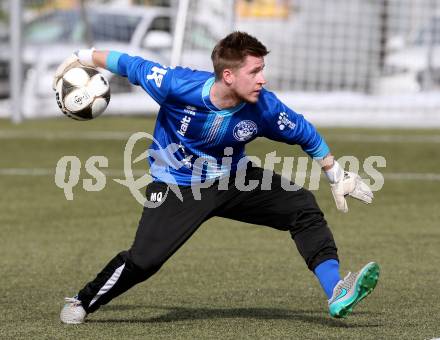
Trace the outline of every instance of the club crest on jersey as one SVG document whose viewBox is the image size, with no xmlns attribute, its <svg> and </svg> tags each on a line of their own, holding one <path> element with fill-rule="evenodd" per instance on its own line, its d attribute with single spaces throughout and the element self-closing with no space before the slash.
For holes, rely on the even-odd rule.
<svg viewBox="0 0 440 340">
<path fill-rule="evenodd" d="M 236 124 L 233 130 L 233 135 L 236 140 L 241 141 L 245 141 L 250 139 L 255 135 L 257 134 L 257 124 L 254 122 L 250 120 L 245 120 Z"/>
</svg>

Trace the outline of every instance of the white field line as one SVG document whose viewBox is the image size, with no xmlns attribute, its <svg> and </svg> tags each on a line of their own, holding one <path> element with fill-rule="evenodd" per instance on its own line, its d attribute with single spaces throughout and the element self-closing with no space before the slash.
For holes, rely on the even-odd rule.
<svg viewBox="0 0 440 340">
<path fill-rule="evenodd" d="M 385 179 L 388 180 L 413 180 L 418 181 L 416 180 L 425 181 L 440 181 L 440 173 L 383 173 Z"/>
<path fill-rule="evenodd" d="M 0 176 L 55 176 L 55 169 L 43 168 L 0 168 Z M 125 177 L 124 170 L 116 170 L 100 169 L 105 175 L 110 176 L 120 176 Z M 141 176 L 147 172 L 143 170 L 131 170 L 134 176 Z"/>
<path fill-rule="evenodd" d="M 50 131 L 22 131 L 0 130 L 0 139 L 31 139 L 54 140 L 58 139 L 71 140 L 76 140 L 80 139 L 87 140 L 128 140 L 131 134 L 130 132 L 118 131 L 92 131 L 72 132 L 64 131 L 60 132 Z M 364 134 L 343 134 L 339 135 L 332 133 L 324 135 L 325 139 L 329 141 L 354 142 L 377 143 L 440 143 L 440 131 L 439 134 L 422 135 L 400 134 L 380 134 L 376 135 Z"/>
<path fill-rule="evenodd" d="M 382 173 L 386 180 L 409 181 L 440 181 L 440 173 L 392 173 Z M 0 176 L 55 176 L 55 169 L 43 168 L 0 168 Z M 110 176 L 120 176 L 125 177 L 123 170 L 118 170 L 100 169 L 105 175 Z M 132 170 L 134 176 L 141 176 L 147 172 L 143 170 Z"/>
<path fill-rule="evenodd" d="M 93 131 L 71 132 L 65 131 L 61 132 L 45 131 L 38 132 L 34 131 L 20 131 L 0 130 L 0 139 L 31 139 L 54 140 L 60 139 L 63 140 L 77 140 L 81 139 L 86 140 L 128 140 L 131 134 L 130 132 L 116 131 Z"/>
</svg>

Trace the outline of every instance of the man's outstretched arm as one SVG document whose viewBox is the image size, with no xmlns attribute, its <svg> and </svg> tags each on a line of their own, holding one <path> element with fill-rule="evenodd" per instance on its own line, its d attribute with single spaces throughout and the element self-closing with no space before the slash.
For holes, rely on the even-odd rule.
<svg viewBox="0 0 440 340">
<path fill-rule="evenodd" d="M 174 70 L 155 62 L 144 59 L 138 56 L 131 56 L 127 54 L 116 51 L 110 51 L 90 49 L 85 49 L 76 51 L 59 66 L 54 75 L 53 88 L 55 91 L 58 81 L 66 71 L 76 65 L 79 66 L 98 67 L 106 69 L 113 73 L 127 78 L 131 84 L 141 86 L 157 103 L 162 104 L 167 97 L 170 90 L 172 74 Z"/>
<path fill-rule="evenodd" d="M 348 207 L 345 198 L 348 195 L 360 200 L 365 203 L 372 203 L 373 194 L 368 186 L 361 180 L 360 176 L 354 173 L 345 171 L 334 158 L 325 140 L 318 132 L 316 128 L 301 115 L 295 112 L 282 103 L 273 93 L 266 91 L 263 98 L 265 107 L 270 108 L 264 111 L 263 116 L 263 120 L 265 121 L 263 135 L 273 140 L 285 142 L 289 144 L 297 144 L 313 159 L 319 163 L 327 178 L 331 186 L 331 190 L 338 210 L 344 212 L 348 212 Z"/>
</svg>

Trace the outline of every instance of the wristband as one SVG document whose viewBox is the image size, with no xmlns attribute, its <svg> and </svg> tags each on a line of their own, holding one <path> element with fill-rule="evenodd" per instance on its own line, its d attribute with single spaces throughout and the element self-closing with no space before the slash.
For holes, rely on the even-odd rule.
<svg viewBox="0 0 440 340">
<path fill-rule="evenodd" d="M 323 158 L 315 158 L 316 162 L 317 161 L 321 168 L 333 165 L 335 161 L 334 160 L 334 156 L 332 155 L 328 155 Z"/>
<path fill-rule="evenodd" d="M 333 167 L 326 171 L 324 171 L 324 172 L 328 180 L 331 184 L 334 184 L 339 182 L 343 179 L 344 175 L 344 172 L 340 165 L 337 161 L 334 161 Z"/>
</svg>

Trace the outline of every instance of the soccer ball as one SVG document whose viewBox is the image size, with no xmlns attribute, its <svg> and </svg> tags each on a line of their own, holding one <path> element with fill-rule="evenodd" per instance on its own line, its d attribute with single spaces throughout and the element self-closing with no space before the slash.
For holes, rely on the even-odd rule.
<svg viewBox="0 0 440 340">
<path fill-rule="evenodd" d="M 107 107 L 110 100 L 110 88 L 107 80 L 97 69 L 80 65 L 75 65 L 65 71 L 63 75 L 58 81 L 56 85 L 56 101 L 62 112 L 67 116 L 76 120 L 89 120 L 95 118 L 104 112 Z"/>
</svg>

